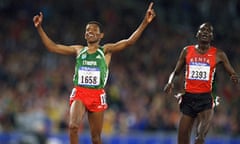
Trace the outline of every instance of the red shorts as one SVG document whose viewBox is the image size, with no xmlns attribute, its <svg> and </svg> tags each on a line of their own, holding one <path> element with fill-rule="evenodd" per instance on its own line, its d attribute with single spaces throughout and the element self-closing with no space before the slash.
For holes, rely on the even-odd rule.
<svg viewBox="0 0 240 144">
<path fill-rule="evenodd" d="M 76 86 L 75 86 L 72 91 L 71 95 L 70 96 L 70 106 L 74 100 L 80 100 L 85 106 L 87 110 L 93 112 L 97 112 L 102 111 L 107 109 L 108 107 L 106 100 L 106 94 L 104 90 L 105 89 L 95 89 L 87 88 Z"/>
</svg>

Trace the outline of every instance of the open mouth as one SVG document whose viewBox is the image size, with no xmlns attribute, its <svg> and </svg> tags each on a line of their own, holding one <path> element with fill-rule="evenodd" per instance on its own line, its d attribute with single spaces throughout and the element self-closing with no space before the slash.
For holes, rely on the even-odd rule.
<svg viewBox="0 0 240 144">
<path fill-rule="evenodd" d="M 96 36 L 93 34 L 88 33 L 87 35 L 89 38 L 94 37 Z"/>
<path fill-rule="evenodd" d="M 201 38 L 202 39 L 204 40 L 209 39 L 209 36 L 207 35 L 202 35 Z"/>
</svg>

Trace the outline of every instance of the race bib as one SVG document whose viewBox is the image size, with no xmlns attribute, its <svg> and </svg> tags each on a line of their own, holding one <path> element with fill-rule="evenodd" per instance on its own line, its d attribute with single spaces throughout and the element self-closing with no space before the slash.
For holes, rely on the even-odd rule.
<svg viewBox="0 0 240 144">
<path fill-rule="evenodd" d="M 190 64 L 189 67 L 189 72 L 188 79 L 195 80 L 202 80 L 207 81 L 209 80 L 210 72 L 210 66 L 206 64 Z"/>
<path fill-rule="evenodd" d="M 94 68 L 90 67 L 80 67 L 78 71 L 78 83 L 79 85 L 92 86 L 98 86 L 100 83 L 100 69 L 95 67 Z"/>
</svg>

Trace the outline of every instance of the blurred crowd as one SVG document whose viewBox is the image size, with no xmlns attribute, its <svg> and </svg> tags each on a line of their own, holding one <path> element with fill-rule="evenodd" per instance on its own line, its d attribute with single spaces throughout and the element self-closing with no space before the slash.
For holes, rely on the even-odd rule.
<svg viewBox="0 0 240 144">
<path fill-rule="evenodd" d="M 150 1 L 133 0 L 129 1 L 111 0 L 71 0 L 67 1 L 61 0 L 56 1 L 52 0 L 45 1 L 41 0 L 30 1 L 26 0 L 0 0 L 0 7 L 0 123 L 0 132 L 22 131 L 48 134 L 66 132 L 68 123 L 69 97 L 73 85 L 72 81 L 75 63 L 75 56 L 63 56 L 48 52 L 42 43 L 33 25 L 32 17 L 42 11 L 44 15 L 43 26 L 50 38 L 56 42 L 68 45 L 80 43 L 86 44 L 83 36 L 86 23 L 91 20 L 97 20 L 103 24 L 105 36 L 101 43 L 115 42 L 124 38 L 128 38 L 141 22 Z M 214 38 L 213 45 L 225 51 L 232 65 L 239 74 L 240 70 L 239 58 L 240 52 L 240 1 L 236 0 L 204 0 L 200 1 L 188 0 L 159 0 L 154 2 L 154 8 L 157 14 L 156 18 L 147 28 L 136 44 L 118 53 L 114 54 L 110 66 L 110 73 L 106 89 L 109 108 L 106 112 L 103 130 L 105 134 L 136 132 L 176 132 L 180 114 L 177 102 L 173 95 L 167 95 L 162 92 L 169 75 L 175 65 L 181 50 L 184 46 L 196 43 L 195 35 L 198 27 L 201 23 L 208 21 L 214 25 Z M 235 136 L 240 134 L 240 86 L 233 86 L 228 75 L 220 65 L 217 71 L 217 94 L 221 97 L 220 104 L 216 109 L 211 133 L 215 134 L 228 134 Z M 183 74 L 176 80 L 174 94 L 183 90 Z M 89 129 L 85 118 L 80 131 Z"/>
</svg>

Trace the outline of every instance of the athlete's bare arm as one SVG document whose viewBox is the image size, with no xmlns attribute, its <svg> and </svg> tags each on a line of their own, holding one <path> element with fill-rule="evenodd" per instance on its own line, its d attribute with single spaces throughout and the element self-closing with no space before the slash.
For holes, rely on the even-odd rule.
<svg viewBox="0 0 240 144">
<path fill-rule="evenodd" d="M 156 15 L 152 7 L 153 7 L 153 2 L 151 2 L 148 8 L 144 18 L 142 22 L 132 35 L 127 39 L 122 40 L 115 43 L 111 43 L 107 44 L 104 45 L 104 49 L 106 54 L 108 53 L 112 53 L 113 52 L 122 50 L 127 47 L 134 44 L 139 38 L 144 30 L 147 26 L 154 18 Z"/>
<path fill-rule="evenodd" d="M 167 84 L 165 85 L 164 90 L 166 93 L 172 93 L 173 83 L 173 79 L 174 81 L 175 76 L 179 75 L 179 74 L 183 68 L 185 63 L 185 59 L 187 48 L 185 48 L 187 47 L 183 48 L 181 52 L 176 65 L 173 72 L 170 74 L 169 79 Z"/>
<path fill-rule="evenodd" d="M 217 63 L 218 63 L 222 62 L 225 69 L 228 73 L 229 74 L 231 79 L 235 84 L 239 82 L 239 78 L 235 71 L 230 63 L 228 58 L 224 51 L 223 51 L 220 49 L 218 49 L 217 54 Z"/>
<path fill-rule="evenodd" d="M 36 28 L 40 36 L 43 43 L 47 49 L 51 52 L 67 55 L 76 54 L 81 50 L 83 46 L 79 45 L 66 46 L 66 45 L 57 44 L 51 40 L 45 32 L 42 27 L 43 15 L 41 11 L 39 14 L 39 15 L 34 16 L 33 19 L 34 25 Z"/>
</svg>

